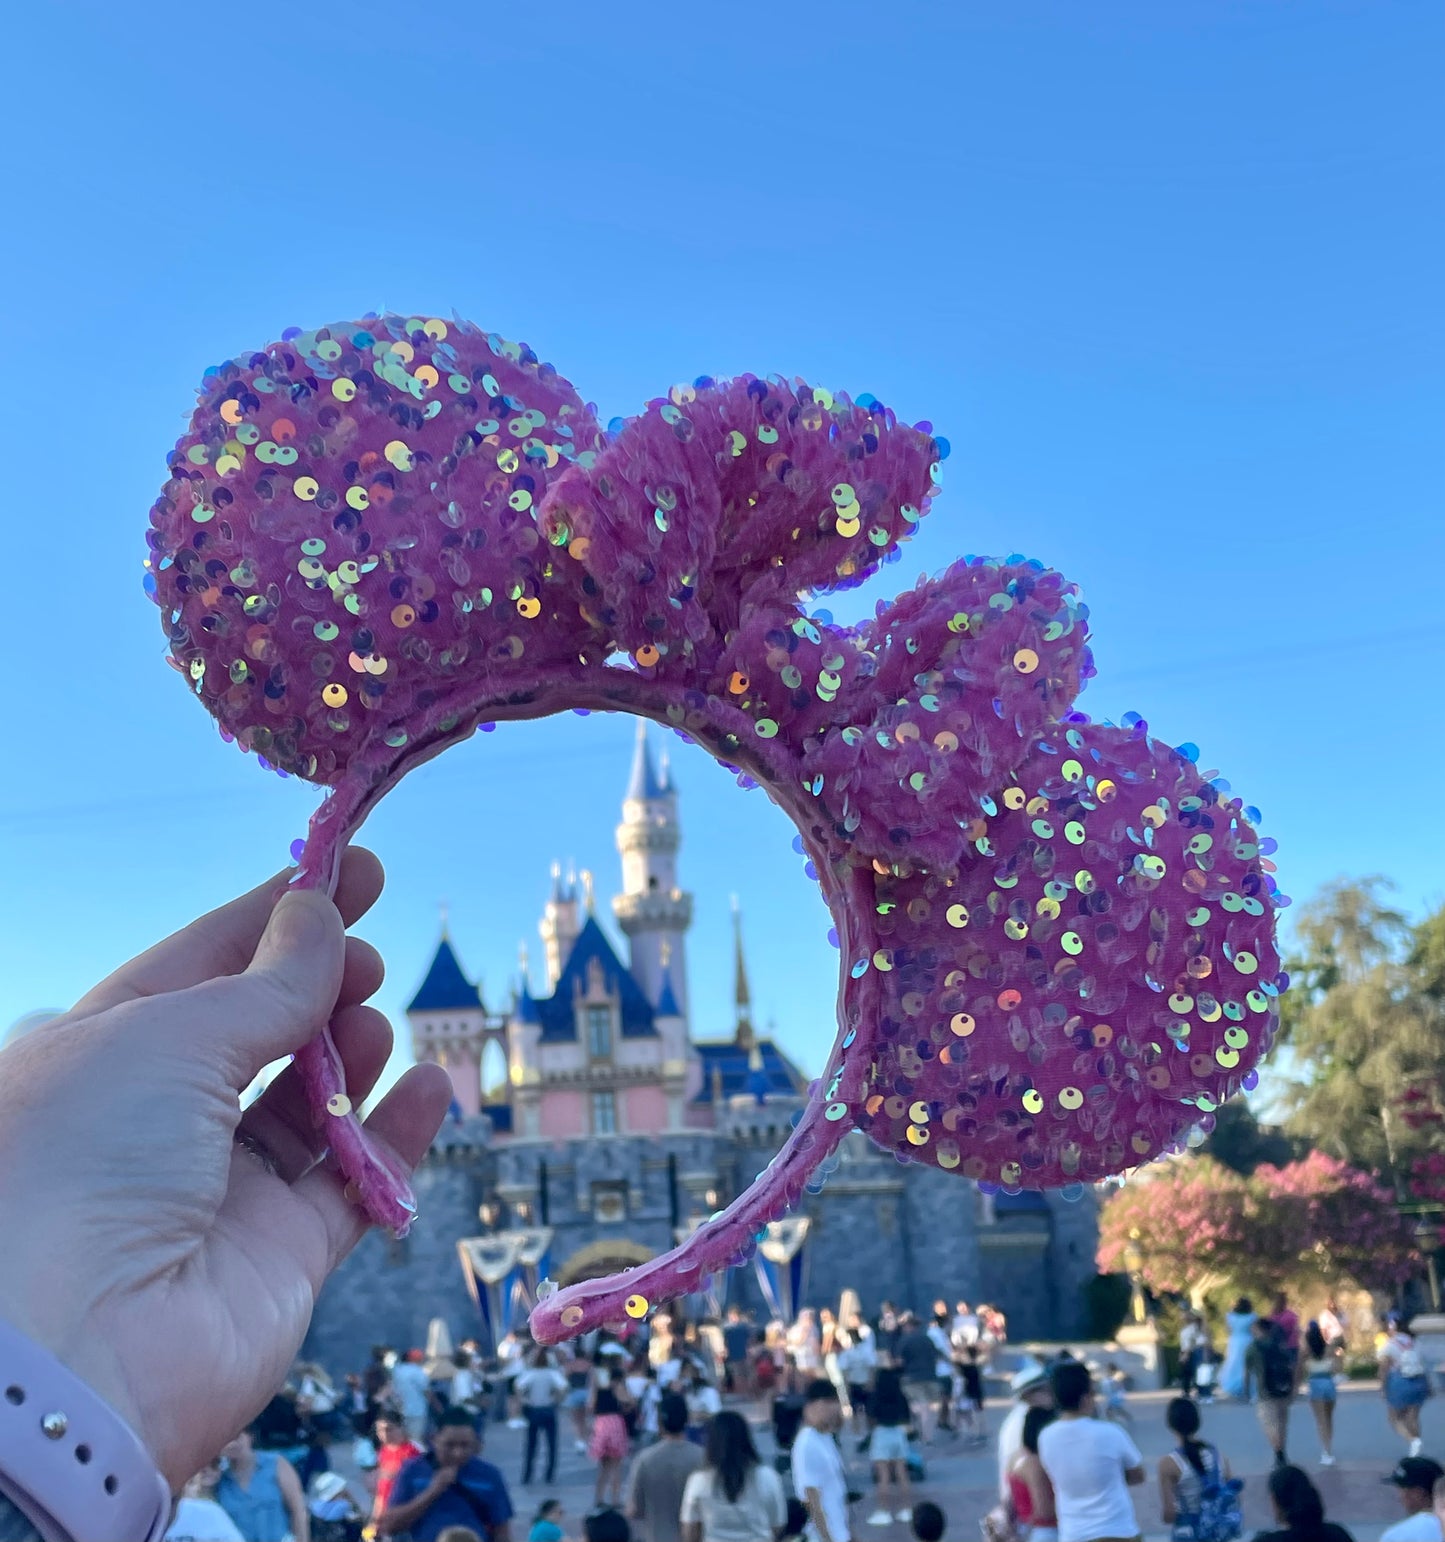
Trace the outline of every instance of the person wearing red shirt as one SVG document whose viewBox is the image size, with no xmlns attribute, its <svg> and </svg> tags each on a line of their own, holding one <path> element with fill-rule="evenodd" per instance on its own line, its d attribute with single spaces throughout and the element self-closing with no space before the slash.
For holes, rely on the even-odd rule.
<svg viewBox="0 0 1445 1542">
<path fill-rule="evenodd" d="M 400 1421 L 388 1416 L 382 1416 L 376 1421 L 377 1455 L 375 1495 L 371 1519 L 376 1520 L 386 1511 L 398 1475 L 405 1464 L 414 1458 L 424 1454 L 422 1449 L 409 1438 L 405 1427 Z"/>
</svg>

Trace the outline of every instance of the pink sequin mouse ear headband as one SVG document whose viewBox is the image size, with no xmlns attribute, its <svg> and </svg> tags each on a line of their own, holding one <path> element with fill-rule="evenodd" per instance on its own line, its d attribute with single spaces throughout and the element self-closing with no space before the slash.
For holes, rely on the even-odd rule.
<svg viewBox="0 0 1445 1542">
<path fill-rule="evenodd" d="M 330 889 L 343 847 L 384 792 L 409 769 L 488 723 L 580 708 L 632 712 L 671 726 L 765 789 L 796 823 L 834 919 L 842 955 L 838 1039 L 793 1136 L 750 1188 L 673 1252 L 616 1278 L 584 1282 L 540 1301 L 530 1325 L 542 1342 L 643 1315 L 749 1254 L 851 1128 L 907 1159 L 1008 1188 L 1085 1184 L 1158 1156 L 1245 1084 L 1275 1032 L 1283 977 L 1273 932 L 1279 897 L 1253 812 L 1184 748 L 1155 743 L 1142 721 L 1096 725 L 1072 707 L 1091 666 L 1082 604 L 1066 580 L 1033 560 L 965 558 L 848 629 L 808 610 L 799 596 L 856 584 L 878 569 L 928 510 L 946 445 L 878 404 L 779 379 L 696 380 L 605 433 L 569 384 L 530 351 L 461 321 L 387 315 L 299 334 L 210 370 L 151 517 L 149 586 L 162 610 L 173 661 L 227 736 L 282 770 L 332 789 L 312 820 L 293 882 Z M 328 1034 L 297 1055 L 314 1114 L 355 1199 L 373 1220 L 403 1231 L 415 1212 L 405 1174 L 357 1123 Z"/>
</svg>

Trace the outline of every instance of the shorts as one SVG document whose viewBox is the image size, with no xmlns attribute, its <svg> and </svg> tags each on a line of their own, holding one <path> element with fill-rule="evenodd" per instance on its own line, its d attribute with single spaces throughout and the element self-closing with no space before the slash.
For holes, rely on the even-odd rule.
<svg viewBox="0 0 1445 1542">
<path fill-rule="evenodd" d="M 1429 1381 L 1427 1375 L 1408 1376 L 1392 1371 L 1386 1375 L 1385 1390 L 1386 1402 L 1393 1411 L 1420 1407 L 1430 1396 Z"/>
<path fill-rule="evenodd" d="M 869 1442 L 869 1460 L 873 1462 L 906 1462 L 909 1454 L 907 1431 L 904 1426 L 879 1426 L 874 1429 Z"/>
<path fill-rule="evenodd" d="M 934 1381 L 911 1381 L 903 1383 L 902 1390 L 910 1403 L 920 1402 L 931 1403 L 938 1396 L 938 1382 Z"/>
<path fill-rule="evenodd" d="M 1337 1386 L 1333 1375 L 1328 1373 L 1309 1375 L 1307 1387 L 1309 1401 L 1333 1405 L 1337 1399 Z"/>
<path fill-rule="evenodd" d="M 605 1414 L 595 1417 L 588 1453 L 590 1459 L 597 1462 L 608 1461 L 624 1461 L 629 1454 L 630 1444 L 626 1424 L 621 1414 Z"/>
<path fill-rule="evenodd" d="M 563 1407 L 570 1410 L 578 1408 L 585 1407 L 589 1399 L 587 1387 L 569 1390 L 563 1402 Z"/>
<path fill-rule="evenodd" d="M 1272 1450 L 1277 1451 L 1284 1449 L 1291 1400 L 1287 1398 L 1261 1398 L 1257 1402 L 1258 1419 Z"/>
</svg>

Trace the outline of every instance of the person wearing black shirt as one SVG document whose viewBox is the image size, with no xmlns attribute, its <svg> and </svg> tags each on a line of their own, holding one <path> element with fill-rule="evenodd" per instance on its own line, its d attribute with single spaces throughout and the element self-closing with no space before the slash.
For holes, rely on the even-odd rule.
<svg viewBox="0 0 1445 1542">
<path fill-rule="evenodd" d="M 1353 1542 L 1349 1532 L 1339 1525 L 1325 1520 L 1323 1500 L 1309 1477 L 1296 1466 L 1284 1465 L 1274 1468 L 1268 1480 L 1268 1486 L 1277 1524 L 1276 1529 L 1259 1532 L 1253 1542 Z"/>
</svg>

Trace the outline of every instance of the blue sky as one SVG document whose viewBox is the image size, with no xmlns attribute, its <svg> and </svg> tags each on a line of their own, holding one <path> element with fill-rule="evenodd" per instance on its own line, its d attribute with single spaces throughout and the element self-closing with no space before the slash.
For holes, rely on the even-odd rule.
<svg viewBox="0 0 1445 1542">
<path fill-rule="evenodd" d="M 1387 873 L 1414 914 L 1445 899 L 1434 799 L 1440 782 L 1445 361 L 1445 117 L 1438 85 L 1445 11 L 1411 1 L 1061 0 L 892 4 L 488 7 L 310 0 L 288 7 L 38 5 L 13 19 L 4 117 L 11 232 L 0 257 L 8 302 L 0 406 L 7 474 L 8 768 L 0 801 L 0 1028 L 30 1009 L 64 1004 L 131 952 L 282 864 L 316 797 L 227 748 L 164 662 L 157 614 L 140 590 L 145 517 L 204 366 L 280 334 L 385 308 L 466 316 L 537 347 L 610 416 L 696 374 L 779 371 L 880 398 L 952 439 L 944 495 L 900 564 L 834 611 L 844 616 L 966 551 L 1038 555 L 1084 585 L 1100 672 L 1080 704 L 1099 718 L 1137 709 L 1170 742 L 1191 739 L 1263 813 L 1296 900 L 1336 874 Z M 596 869 L 601 896 L 618 884 L 612 833 L 630 754 L 630 722 L 569 717 L 487 735 L 414 774 L 367 826 L 392 881 L 365 929 L 391 961 L 381 1004 L 396 1016 L 426 966 L 446 898 L 458 952 L 496 1002 L 534 930 L 554 856 Z M 698 895 L 691 963 L 699 1032 L 729 1025 L 728 895 L 743 903 L 758 1014 L 809 1069 L 831 1040 L 835 960 L 823 911 L 777 810 L 680 746 L 685 881 Z"/>
</svg>

